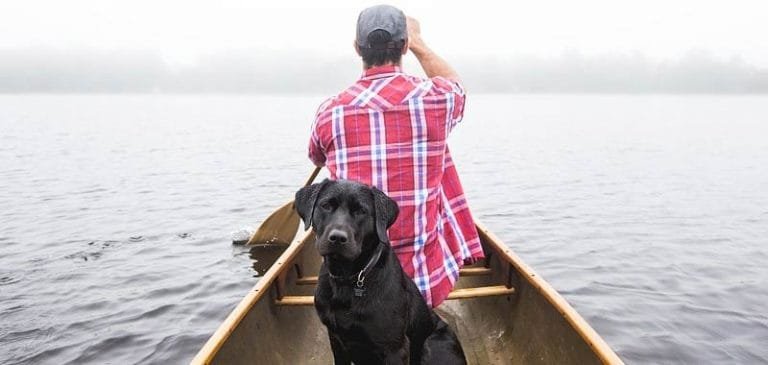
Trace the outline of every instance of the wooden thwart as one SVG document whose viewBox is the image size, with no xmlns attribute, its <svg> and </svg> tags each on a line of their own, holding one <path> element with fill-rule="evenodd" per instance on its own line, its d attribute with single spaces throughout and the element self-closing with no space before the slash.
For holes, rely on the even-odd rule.
<svg viewBox="0 0 768 365">
<path fill-rule="evenodd" d="M 480 298 L 480 297 L 503 296 L 515 294 L 515 288 L 509 288 L 503 285 L 499 285 L 497 286 L 491 286 L 457 289 L 453 290 L 447 297 L 448 300 L 459 299 Z M 314 305 L 314 296 L 285 296 L 280 299 L 275 300 L 275 303 L 280 306 L 307 306 Z"/>
<path fill-rule="evenodd" d="M 492 269 L 484 267 L 468 267 L 460 270 L 460 276 L 474 276 L 491 275 Z M 316 285 L 318 281 L 318 276 L 307 276 L 305 277 L 301 277 L 296 279 L 295 283 L 298 285 Z"/>
<path fill-rule="evenodd" d="M 276 299 L 274 304 L 281 306 L 309 306 L 314 305 L 314 296 L 286 296 L 281 299 Z"/>
<path fill-rule="evenodd" d="M 460 271 L 460 276 L 477 276 L 490 275 L 492 271 L 492 269 L 491 268 L 483 267 L 465 267 L 467 268 L 462 268 Z"/>
<path fill-rule="evenodd" d="M 298 285 L 316 285 L 318 282 L 318 277 L 316 276 L 307 276 L 305 277 L 301 277 L 296 279 L 295 283 Z"/>
<path fill-rule="evenodd" d="M 501 285 L 496 286 L 491 286 L 457 289 L 453 290 L 447 297 L 448 300 L 457 299 L 464 299 L 497 296 L 503 296 L 515 294 L 515 289 Z"/>
</svg>

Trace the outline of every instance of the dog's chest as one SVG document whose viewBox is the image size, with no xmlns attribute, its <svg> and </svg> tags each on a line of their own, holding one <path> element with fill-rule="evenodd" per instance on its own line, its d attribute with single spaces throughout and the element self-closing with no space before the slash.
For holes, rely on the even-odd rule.
<svg viewBox="0 0 768 365">
<path fill-rule="evenodd" d="M 350 311 L 340 310 L 330 313 L 331 325 L 335 331 L 340 332 L 354 332 L 359 330 L 359 321 L 356 315 Z"/>
<path fill-rule="evenodd" d="M 331 333 L 340 340 L 343 345 L 348 351 L 355 352 L 371 352 L 373 348 L 377 348 L 381 342 L 403 342 L 395 338 L 387 329 L 380 326 L 374 321 L 363 319 L 367 317 L 350 310 L 336 310 L 329 314 L 331 320 L 328 326 L 329 333 Z"/>
<path fill-rule="evenodd" d="M 368 343 L 386 341 L 398 341 L 395 337 L 406 332 L 402 327 L 402 322 L 387 316 L 383 316 L 383 312 L 378 311 L 373 308 L 370 303 L 364 303 L 362 298 L 354 298 L 351 300 L 346 300 L 342 302 L 334 302 L 325 310 L 325 316 L 321 316 L 321 319 L 328 328 L 330 332 L 334 333 L 344 340 L 345 343 L 350 342 L 355 342 Z"/>
<path fill-rule="evenodd" d="M 329 325 L 335 329 L 341 331 L 357 331 L 363 317 L 359 309 L 362 298 L 357 298 L 352 296 L 352 288 L 344 287 L 342 288 L 335 288 L 333 295 L 330 299 L 331 304 L 327 313 L 329 321 Z"/>
</svg>

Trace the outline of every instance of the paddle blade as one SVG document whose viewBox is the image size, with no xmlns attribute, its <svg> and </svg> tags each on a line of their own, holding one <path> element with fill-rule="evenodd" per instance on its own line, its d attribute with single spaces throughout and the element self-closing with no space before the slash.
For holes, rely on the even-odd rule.
<svg viewBox="0 0 768 365">
<path fill-rule="evenodd" d="M 297 212 L 293 209 L 293 201 L 291 201 L 281 207 L 274 212 L 264 221 L 251 238 L 248 243 L 249 245 L 258 244 L 283 244 L 287 245 L 291 243 L 295 236 L 299 227 L 300 219 Z"/>
</svg>

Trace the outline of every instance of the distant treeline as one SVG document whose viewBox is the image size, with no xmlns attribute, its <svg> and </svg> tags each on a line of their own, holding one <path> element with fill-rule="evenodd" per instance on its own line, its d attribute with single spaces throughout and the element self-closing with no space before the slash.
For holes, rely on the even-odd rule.
<svg viewBox="0 0 768 365">
<path fill-rule="evenodd" d="M 45 49 L 0 49 L 0 93 L 143 93 L 147 92 L 172 93 L 333 93 L 356 79 L 360 73 L 360 64 L 352 52 L 342 57 L 329 57 L 311 53 L 250 50 L 233 51 L 204 56 L 194 66 L 172 66 L 156 51 L 104 51 L 82 50 L 72 51 Z M 584 56 L 576 51 L 549 58 L 525 56 L 475 56 L 447 57 L 455 65 L 469 89 L 474 92 L 515 93 L 768 93 L 768 69 L 753 66 L 738 58 L 723 61 L 703 51 L 693 51 L 676 60 L 654 61 L 640 54 L 600 56 Z M 406 70 L 415 71 L 419 68 L 412 59 L 406 59 Z"/>
</svg>

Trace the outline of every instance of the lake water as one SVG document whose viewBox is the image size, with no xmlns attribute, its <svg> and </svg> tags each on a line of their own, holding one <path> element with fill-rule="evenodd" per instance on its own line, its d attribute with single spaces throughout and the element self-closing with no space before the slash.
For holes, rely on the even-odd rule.
<svg viewBox="0 0 768 365">
<path fill-rule="evenodd" d="M 187 363 L 257 279 L 246 249 L 231 245 L 230 233 L 244 226 L 253 227 L 276 207 L 289 200 L 312 169 L 305 152 L 311 118 L 322 97 L 117 95 L 0 95 L 0 364 L 71 364 Z M 669 96 L 469 95 L 466 117 L 449 141 L 474 212 L 565 297 L 628 363 L 768 363 L 768 96 Z"/>
</svg>

